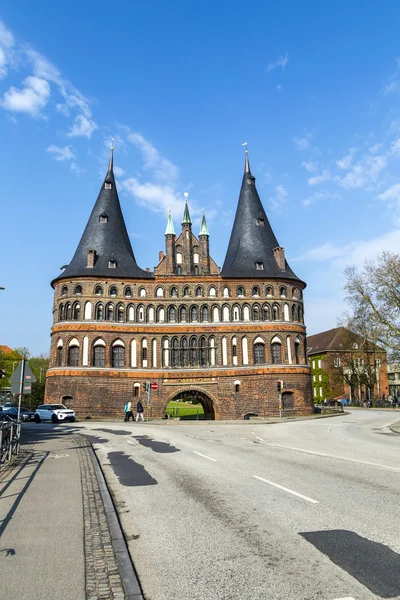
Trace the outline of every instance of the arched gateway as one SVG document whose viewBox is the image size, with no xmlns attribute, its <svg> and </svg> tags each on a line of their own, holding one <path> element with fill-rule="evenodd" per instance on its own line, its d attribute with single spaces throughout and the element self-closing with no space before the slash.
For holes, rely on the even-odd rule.
<svg viewBox="0 0 400 600">
<path fill-rule="evenodd" d="M 168 399 L 165 407 L 165 409 L 170 401 L 184 399 L 189 400 L 194 400 L 198 401 L 202 405 L 204 412 L 204 420 L 215 420 L 215 416 L 214 401 L 210 395 L 199 388 L 189 387 L 191 388 L 181 388 L 173 393 Z M 162 412 L 165 413 L 165 410 Z"/>
</svg>

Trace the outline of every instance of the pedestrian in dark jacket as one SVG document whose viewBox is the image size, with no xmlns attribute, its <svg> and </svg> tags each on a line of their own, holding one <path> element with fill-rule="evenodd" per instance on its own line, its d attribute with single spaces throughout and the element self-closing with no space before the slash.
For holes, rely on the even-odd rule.
<svg viewBox="0 0 400 600">
<path fill-rule="evenodd" d="M 141 418 L 143 422 L 144 420 L 143 412 L 144 412 L 143 406 L 140 400 L 139 400 L 137 404 L 137 408 L 136 421 L 137 423 L 139 420 L 139 415 Z"/>
</svg>

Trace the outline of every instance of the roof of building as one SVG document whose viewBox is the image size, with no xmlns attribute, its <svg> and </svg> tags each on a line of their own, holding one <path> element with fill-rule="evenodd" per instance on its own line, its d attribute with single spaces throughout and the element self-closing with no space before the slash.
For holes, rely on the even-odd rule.
<svg viewBox="0 0 400 600">
<path fill-rule="evenodd" d="M 186 199 L 185 205 L 183 217 L 182 222 L 182 224 L 192 224 L 190 216 L 188 204 L 187 200 Z"/>
<path fill-rule="evenodd" d="M 246 152 L 245 169 L 236 213 L 228 248 L 221 272 L 221 276 L 225 278 L 270 278 L 289 279 L 301 281 L 291 269 L 286 260 L 284 270 L 279 267 L 273 250 L 278 248 L 279 244 L 269 222 L 257 191 L 255 183 L 255 178 L 251 173 L 247 151 Z M 256 263 L 262 263 L 261 269 L 256 267 Z"/>
<path fill-rule="evenodd" d="M 116 186 L 113 169 L 113 149 L 111 149 L 109 167 L 96 202 L 71 262 L 59 276 L 52 281 L 52 285 L 59 279 L 64 278 L 88 276 L 115 278 L 141 278 L 145 279 L 154 278 L 153 274 L 142 269 L 137 265 L 122 213 Z M 88 250 L 96 251 L 95 263 L 93 267 L 88 267 Z M 109 268 L 109 261 L 115 261 L 115 268 Z"/>
<path fill-rule="evenodd" d="M 345 327 L 337 327 L 311 336 L 307 336 L 307 352 L 308 356 L 316 355 L 328 352 L 340 352 L 359 349 L 355 347 L 359 339 L 360 351 L 365 352 L 364 340 L 361 336 Z M 370 342 L 369 351 L 385 352 L 385 350 L 378 345 Z"/>
<path fill-rule="evenodd" d="M 15 351 L 8 346 L 6 345 L 0 345 L 0 352 L 4 353 L 5 354 L 9 354 L 14 352 Z"/>
<path fill-rule="evenodd" d="M 204 209 L 203 211 L 201 225 L 199 235 L 209 236 L 209 232 L 208 229 L 204 212 Z"/>
<path fill-rule="evenodd" d="M 169 213 L 168 217 L 167 224 L 165 232 L 165 235 L 176 235 L 172 218 L 171 211 L 169 208 Z"/>
<path fill-rule="evenodd" d="M 343 327 L 340 327 L 332 329 L 309 336 L 307 336 L 307 355 L 317 354 L 329 351 L 338 350 L 344 350 L 343 342 L 343 338 L 341 343 L 340 338 L 344 337 L 341 335 Z"/>
</svg>

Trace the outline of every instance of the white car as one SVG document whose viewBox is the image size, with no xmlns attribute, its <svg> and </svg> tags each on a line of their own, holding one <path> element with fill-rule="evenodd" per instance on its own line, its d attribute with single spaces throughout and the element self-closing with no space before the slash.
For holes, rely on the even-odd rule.
<svg viewBox="0 0 400 600">
<path fill-rule="evenodd" d="M 76 418 L 75 411 L 68 408 L 61 404 L 46 404 L 38 406 L 35 412 L 35 422 L 39 423 L 42 421 L 50 421 L 56 423 L 66 421 L 74 422 Z"/>
</svg>

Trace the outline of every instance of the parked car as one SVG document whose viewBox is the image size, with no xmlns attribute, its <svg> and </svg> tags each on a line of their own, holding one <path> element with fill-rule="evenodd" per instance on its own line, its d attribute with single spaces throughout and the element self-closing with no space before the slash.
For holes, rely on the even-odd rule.
<svg viewBox="0 0 400 600">
<path fill-rule="evenodd" d="M 29 408 L 21 406 L 20 411 L 20 415 L 21 421 L 29 421 L 34 420 L 35 414 L 35 412 L 29 410 Z M 4 407 L 3 412 L 13 418 L 16 419 L 18 415 L 18 407 L 12 406 L 6 406 L 8 407 Z"/>
<path fill-rule="evenodd" d="M 74 422 L 76 417 L 75 412 L 61 404 L 47 404 L 38 406 L 36 410 L 34 419 L 36 423 L 40 423 L 42 421 L 50 421 L 56 423 L 66 421 Z"/>
</svg>

